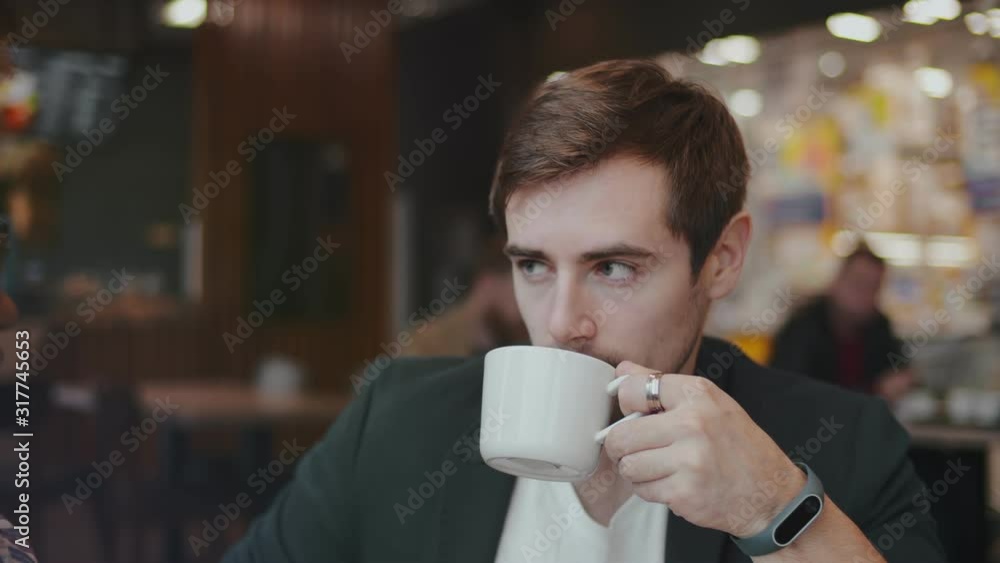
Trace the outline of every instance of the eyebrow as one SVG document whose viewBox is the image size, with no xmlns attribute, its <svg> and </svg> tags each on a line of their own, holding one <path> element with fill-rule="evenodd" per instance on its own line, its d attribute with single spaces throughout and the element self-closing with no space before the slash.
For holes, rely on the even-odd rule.
<svg viewBox="0 0 1000 563">
<path fill-rule="evenodd" d="M 654 253 L 642 247 L 625 243 L 619 243 L 582 253 L 578 261 L 582 263 L 604 260 L 617 257 L 629 257 L 639 259 L 654 256 Z M 544 251 L 527 248 L 511 244 L 504 247 L 504 253 L 511 258 L 515 257 L 543 260 L 548 258 Z"/>
</svg>

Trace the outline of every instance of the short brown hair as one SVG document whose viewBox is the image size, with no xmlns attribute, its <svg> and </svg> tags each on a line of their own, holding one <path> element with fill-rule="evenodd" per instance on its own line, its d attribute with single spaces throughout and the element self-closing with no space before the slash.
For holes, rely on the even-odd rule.
<svg viewBox="0 0 1000 563">
<path fill-rule="evenodd" d="M 701 85 L 674 77 L 661 66 L 650 60 L 611 60 L 576 70 L 539 85 L 509 129 L 500 152 L 490 196 L 490 213 L 506 235 L 505 209 L 513 193 L 521 187 L 559 181 L 619 155 L 635 157 L 641 162 L 665 166 L 672 196 L 666 212 L 666 224 L 671 233 L 685 240 L 691 249 L 691 273 L 696 276 L 729 220 L 743 208 L 750 168 L 740 131 L 723 102 Z"/>
</svg>

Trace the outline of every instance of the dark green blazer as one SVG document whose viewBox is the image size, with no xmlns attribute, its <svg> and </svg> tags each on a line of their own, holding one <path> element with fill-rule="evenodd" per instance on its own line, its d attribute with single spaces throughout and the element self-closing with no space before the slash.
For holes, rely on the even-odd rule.
<svg viewBox="0 0 1000 563">
<path fill-rule="evenodd" d="M 399 359 L 361 392 L 318 443 L 298 463 L 294 477 L 267 511 L 254 522 L 246 537 L 227 554 L 223 563 L 443 562 L 470 563 L 494 561 L 515 478 L 486 466 L 477 449 L 484 358 L 472 359 Z M 829 496 L 883 551 L 887 561 L 902 563 L 936 563 L 945 561 L 928 509 L 915 503 L 923 487 L 907 457 L 908 437 L 881 400 L 756 365 L 730 343 L 705 337 L 699 351 L 696 373 L 712 380 L 733 397 L 791 458 L 807 462 L 823 481 Z M 668 520 L 665 563 L 749 562 L 724 533 L 695 526 L 671 513 Z M 864 552 L 850 563 L 871 561 Z"/>
</svg>

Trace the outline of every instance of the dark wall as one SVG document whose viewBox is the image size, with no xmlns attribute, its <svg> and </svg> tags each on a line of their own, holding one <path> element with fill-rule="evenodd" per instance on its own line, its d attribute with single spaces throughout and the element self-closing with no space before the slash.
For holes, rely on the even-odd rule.
<svg viewBox="0 0 1000 563">
<path fill-rule="evenodd" d="M 63 217 L 60 242 L 53 264 L 63 272 L 89 269 L 106 276 L 112 269 L 127 268 L 130 272 L 156 271 L 164 273 L 168 291 L 176 290 L 178 283 L 179 256 L 176 247 L 166 250 L 153 249 L 148 242 L 148 228 L 157 223 L 183 224 L 177 207 L 190 188 L 191 170 L 191 59 L 189 51 L 139 53 L 133 57 L 121 95 L 142 82 L 147 66 L 158 67 L 168 75 L 125 117 L 106 106 L 99 117 L 108 117 L 116 127 L 113 133 L 103 141 L 69 173 L 65 174 L 61 185 Z"/>
<path fill-rule="evenodd" d="M 414 140 L 429 137 L 436 128 L 442 128 L 447 137 L 401 187 L 414 203 L 412 232 L 405 238 L 414 256 L 411 282 L 404 287 L 411 293 L 403 301 L 416 307 L 438 296 L 444 280 L 457 275 L 467 280 L 483 239 L 494 230 L 487 211 L 490 184 L 502 138 L 511 115 L 530 88 L 537 70 L 535 23 L 543 13 L 531 2 L 514 1 L 503 3 L 482 3 L 445 17 L 408 26 L 399 32 L 399 154 L 406 156 L 415 149 Z M 501 83 L 488 98 L 455 129 L 456 121 L 446 119 L 442 113 L 475 92 L 480 77 Z"/>
</svg>

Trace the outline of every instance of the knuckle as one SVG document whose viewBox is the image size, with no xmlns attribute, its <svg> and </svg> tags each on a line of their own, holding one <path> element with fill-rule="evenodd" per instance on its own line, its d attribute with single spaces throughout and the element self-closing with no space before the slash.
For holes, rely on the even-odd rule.
<svg viewBox="0 0 1000 563">
<path fill-rule="evenodd" d="M 630 481 L 634 481 L 639 476 L 637 464 L 633 455 L 628 455 L 620 459 L 618 469 L 621 476 Z"/>
<path fill-rule="evenodd" d="M 695 409 L 691 409 L 691 412 L 683 420 L 683 426 L 687 433 L 691 435 L 698 435 L 703 434 L 706 427 L 705 422 L 700 412 Z"/>
<path fill-rule="evenodd" d="M 663 483 L 657 483 L 639 486 L 635 488 L 636 494 L 648 502 L 660 503 L 669 505 L 673 503 L 674 499 L 668 486 Z"/>
<path fill-rule="evenodd" d="M 609 432 L 605 440 L 604 445 L 606 452 L 611 459 L 620 459 L 628 453 L 628 433 L 623 433 L 618 426 Z"/>
</svg>

